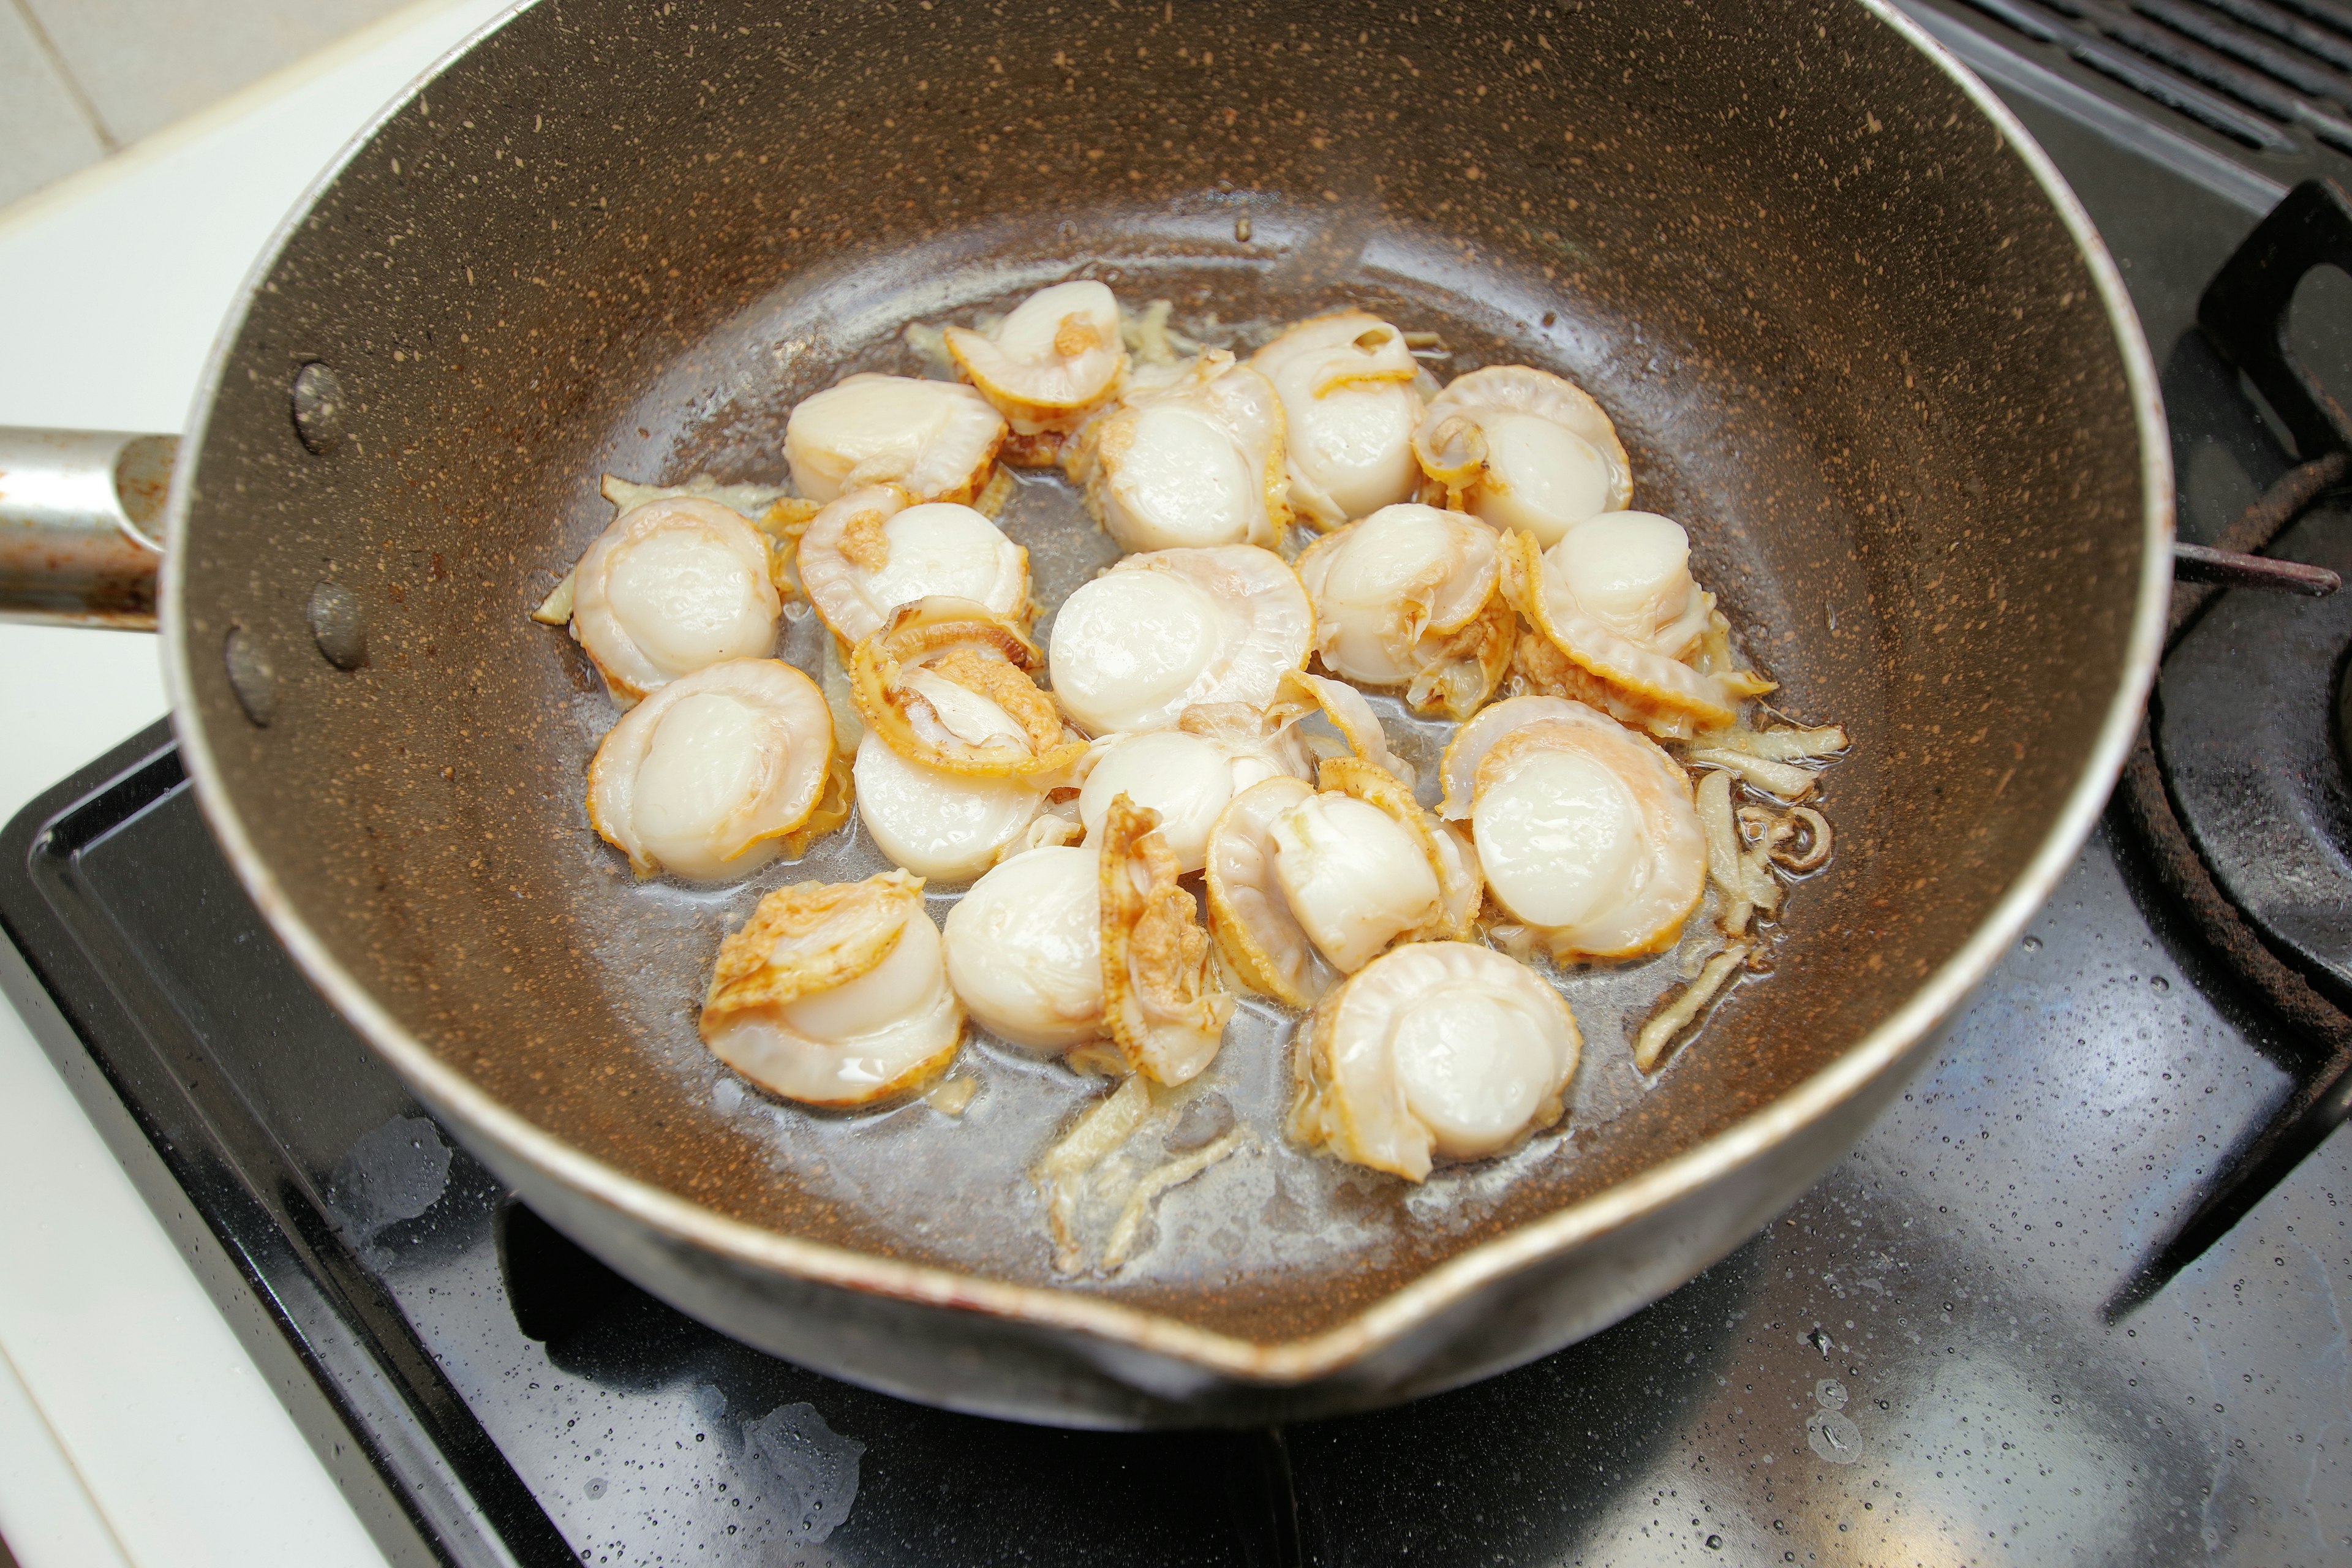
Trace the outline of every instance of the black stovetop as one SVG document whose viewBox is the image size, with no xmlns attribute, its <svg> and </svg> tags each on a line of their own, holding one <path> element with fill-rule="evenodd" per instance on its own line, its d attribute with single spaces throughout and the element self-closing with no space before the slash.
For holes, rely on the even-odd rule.
<svg viewBox="0 0 2352 1568">
<path fill-rule="evenodd" d="M 1769 1228 L 1671 1298 L 1600 1336 L 1509 1375 L 1387 1413 L 1271 1432 L 1158 1436 L 1055 1433 L 941 1414 L 843 1384 L 747 1350 L 624 1285 L 508 1199 L 298 977 L 212 846 L 161 725 L 37 801 L 0 839 L 0 984 L 18 1005 L 387 1550 L 414 1562 L 844 1564 L 1940 1563 L 2024 1562 L 2315 1563 L 2352 1557 L 2352 1133 L 2336 1132 L 2206 1254 L 2128 1312 L 2116 1306 L 2226 1160 L 2292 1093 L 2298 1050 L 2168 918 L 2127 828 L 2103 826 L 2046 910 L 1952 1030 L 1938 1058 L 1846 1161 Z M 1961 38 L 2070 175 L 2123 263 L 2164 375 L 2189 538 L 2210 537 L 2288 464 L 2190 324 L 2198 291 L 2274 195 L 2263 159 L 2231 158 L 2205 131 L 2150 132 L 2064 62 Z M 2290 534 L 2286 552 L 2326 561 L 2352 552 L 2347 513 L 2323 506 Z"/>
</svg>

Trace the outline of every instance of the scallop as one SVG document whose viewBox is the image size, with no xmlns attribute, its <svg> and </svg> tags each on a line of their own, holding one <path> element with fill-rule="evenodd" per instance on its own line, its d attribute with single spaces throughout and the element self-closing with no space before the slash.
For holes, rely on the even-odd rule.
<svg viewBox="0 0 2352 1568">
<path fill-rule="evenodd" d="M 876 847 L 896 866 L 928 879 L 958 883 L 979 876 L 1020 844 L 1045 805 L 1046 791 L 1022 778 L 976 777 L 950 773 L 903 758 L 870 731 L 858 744 L 853 772 L 856 813 Z"/>
<path fill-rule="evenodd" d="M 816 808 L 824 792 L 833 749 L 831 718 L 821 691 L 803 673 L 778 660 L 740 659 L 709 666 L 666 685 L 623 717 L 601 742 L 590 767 L 587 802 L 590 822 L 603 837 L 625 852 L 640 876 L 662 870 L 699 881 L 740 877 L 769 862 Z"/>
<path fill-rule="evenodd" d="M 1273 707 L 1261 709 L 1239 702 L 1198 704 L 1183 710 L 1177 721 L 1178 731 L 1213 742 L 1225 760 L 1234 793 L 1272 776 L 1311 777 L 1314 764 L 1291 723 L 1297 715 L 1278 700 Z M 1293 679 L 1310 679 L 1295 671 L 1286 674 L 1284 690 Z"/>
<path fill-rule="evenodd" d="M 1415 503 L 1402 503 L 1383 508 L 1317 541 L 1298 559 L 1296 568 L 1316 610 L 1318 654 L 1326 667 L 1350 680 L 1375 687 L 1406 687 L 1407 700 L 1420 710 L 1436 709 L 1457 720 L 1466 718 L 1487 700 L 1509 666 L 1515 621 L 1500 592 L 1500 538 L 1492 528 L 1467 515 Z"/>
<path fill-rule="evenodd" d="M 1046 846 L 1013 856 L 981 878 L 949 912 L 944 930 L 948 974 L 958 997 L 981 1026 L 1008 1042 L 1038 1052 L 1057 1053 L 1101 1037 L 1106 1032 L 1100 935 L 1098 853 L 1091 847 Z"/>
<path fill-rule="evenodd" d="M 1164 1086 L 1179 1086 L 1198 1076 L 1216 1058 L 1235 999 L 1217 983 L 1211 961 L 1212 946 L 1192 893 L 1181 885 L 1175 857 L 1158 830 L 1157 814 L 1120 797 L 1113 800 L 1102 821 L 1097 849 L 1104 1019 L 1128 1068 Z"/>
<path fill-rule="evenodd" d="M 975 388 L 957 384 L 867 373 L 854 374 L 796 405 L 788 417 L 783 448 L 793 483 L 802 497 L 828 504 L 848 492 L 884 483 L 899 484 L 919 501 L 970 501 L 987 481 L 1007 432 L 1004 419 Z"/>
<path fill-rule="evenodd" d="M 949 984 L 940 932 L 924 909 L 921 879 L 889 871 L 856 884 L 803 882 L 763 897 L 748 923 L 722 942 L 700 1021 L 702 1039 L 727 1066 L 778 1095 L 811 1105 L 842 1107 L 868 1104 L 911 1091 L 944 1070 L 961 1047 L 965 1015 Z"/>
<path fill-rule="evenodd" d="M 588 548 L 575 567 L 571 631 L 600 669 L 616 702 L 634 703 L 670 681 L 721 661 L 763 656 L 772 648 L 782 601 L 771 576 L 769 548 L 763 535 L 740 513 L 712 500 L 669 496 L 624 511 Z"/>
<path fill-rule="evenodd" d="M 1502 1152 L 1531 1131 L 1557 1122 L 1580 1054 L 1581 1036 L 1566 1001 L 1533 972 L 1504 954 L 1466 942 L 1439 942 L 1401 947 L 1376 960 L 1324 997 L 1301 1029 L 1292 1058 L 1296 1090 L 1287 1127 L 1294 1141 L 1353 1163 L 1423 1182 L 1438 1161 L 1469 1161 Z"/>
<path fill-rule="evenodd" d="M 1311 1007 L 1328 987 L 1335 973 L 1292 910 L 1274 868 L 1276 847 L 1272 830 L 1275 821 L 1313 798 L 1313 786 L 1297 779 L 1276 778 L 1238 793 L 1213 831 L 1204 867 L 1211 933 L 1236 978 L 1248 989 L 1296 1007 Z"/>
<path fill-rule="evenodd" d="M 1525 530 L 1549 548 L 1579 522 L 1627 506 L 1633 490 L 1631 464 L 1608 416 L 1590 395 L 1565 378 L 1527 366 L 1491 366 L 1465 374 L 1432 399 L 1412 440 L 1421 468 L 1444 489 L 1448 502 L 1500 529 Z"/>
<path fill-rule="evenodd" d="M 1356 756 L 1395 777 L 1409 791 L 1415 786 L 1417 775 L 1412 764 L 1391 752 L 1381 721 L 1363 693 L 1344 682 L 1293 670 L 1283 675 L 1275 704 L 1265 712 L 1268 721 L 1288 728 L 1291 721 L 1319 711 Z"/>
<path fill-rule="evenodd" d="M 1235 974 L 1251 988 L 1295 1006 L 1310 1006 L 1337 973 L 1354 973 L 1397 942 L 1468 936 L 1480 893 L 1470 855 L 1450 828 L 1422 812 L 1402 783 L 1359 759 L 1339 757 L 1324 763 L 1319 791 L 1292 779 L 1269 780 L 1238 795 L 1212 831 L 1205 865 L 1211 930 Z"/>
<path fill-rule="evenodd" d="M 1266 377 L 1222 351 L 1209 351 L 1189 363 L 1172 382 L 1130 384 L 1112 411 L 1087 426 L 1068 465 L 1071 479 L 1083 486 L 1088 507 L 1121 548 L 1130 552 L 1244 543 L 1271 547 L 1290 518 L 1282 405 Z"/>
<path fill-rule="evenodd" d="M 1162 838 L 1176 858 L 1181 873 L 1201 869 L 1210 830 L 1234 795 L 1233 769 L 1225 752 L 1213 741 L 1175 729 L 1118 737 L 1103 750 L 1088 772 L 1079 796 L 1080 819 L 1090 835 L 1098 832 L 1112 800 L 1123 796 L 1157 812 Z"/>
<path fill-rule="evenodd" d="M 1083 784 L 1076 805 L 1082 827 L 1089 835 L 1098 832 L 1110 802 L 1120 795 L 1160 813 L 1160 833 L 1187 874 L 1202 869 L 1210 829 L 1235 795 L 1272 777 L 1308 778 L 1314 772 L 1307 752 L 1290 731 L 1297 706 L 1295 700 L 1265 710 L 1237 704 L 1207 704 L 1186 710 L 1174 729 L 1111 735 L 1097 741 L 1079 772 Z M 1367 705 L 1361 717 L 1370 724 L 1374 745 L 1381 744 L 1379 728 Z M 1339 688 L 1361 705 L 1360 693 Z"/>
<path fill-rule="evenodd" d="M 1027 673 L 1040 663 L 1039 651 L 1016 625 L 974 601 L 932 596 L 896 608 L 887 627 L 856 645 L 849 662 L 853 700 L 869 731 L 902 757 L 938 771 L 976 778 L 1024 779 L 1042 789 L 1084 757 L 1087 742 L 1066 730 L 1053 700 L 1037 688 Z"/>
<path fill-rule="evenodd" d="M 1583 703 L 1545 695 L 1521 695 L 1492 705 L 1458 728 L 1443 753 L 1440 763 L 1441 797 L 1436 815 L 1449 822 L 1464 822 L 1471 814 L 1477 767 L 1496 742 L 1517 727 L 1545 720 L 1580 724 L 1603 718 Z"/>
<path fill-rule="evenodd" d="M 1095 734 L 1167 728 L 1189 706 L 1239 702 L 1261 710 L 1275 700 L 1283 673 L 1303 668 L 1312 641 L 1314 619 L 1307 594 L 1287 564 L 1272 552 L 1245 544 L 1194 549 L 1171 549 L 1129 555 L 1067 596 L 1054 620 L 1049 668 L 1055 697 L 1074 722 Z"/>
<path fill-rule="evenodd" d="M 1714 617 L 1714 597 L 1699 590 L 1688 572 L 1688 539 L 1679 524 L 1648 512 L 1603 512 L 1575 526 L 1546 551 L 1532 533 L 1516 531 L 1504 536 L 1503 593 L 1528 624 L 1514 649 L 1514 669 L 1521 683 L 1537 692 L 1578 699 L 1661 736 L 1679 737 L 1731 725 L 1738 695 L 1769 688 L 1744 673 L 1736 679 L 1703 671 L 1685 660 L 1699 650 Z"/>
<path fill-rule="evenodd" d="M 1444 815 L 1469 821 L 1486 887 L 1502 909 L 1559 958 L 1636 956 L 1671 947 L 1705 891 L 1707 844 L 1687 775 L 1656 743 L 1580 702 L 1529 696 L 1495 705 L 1461 730 L 1443 759 Z"/>
<path fill-rule="evenodd" d="M 944 331 L 945 348 L 960 369 L 1021 436 L 1065 432 L 1116 393 L 1128 360 L 1119 328 L 1119 308 L 1108 287 L 1096 280 L 1077 280 L 1047 287 L 1030 297 L 986 331 L 951 326 Z"/>
<path fill-rule="evenodd" d="M 828 627 L 846 645 L 877 633 L 897 606 L 933 595 L 971 600 L 1004 619 L 1025 619 L 1029 609 L 1027 552 L 977 510 L 952 502 L 919 503 L 899 485 L 882 485 L 846 493 L 814 514 L 800 539 L 796 558 L 803 589 Z"/>
<path fill-rule="evenodd" d="M 1548 573 L 1580 611 L 1614 634 L 1672 658 L 1684 658 L 1695 648 L 1706 626 L 1713 597 L 1699 591 L 1690 574 L 1688 536 L 1680 524 L 1657 514 L 1640 511 L 1612 511 L 1577 526 L 1546 551 Z"/>
<path fill-rule="evenodd" d="M 1346 795 L 1318 792 L 1269 824 L 1276 879 L 1292 912 L 1318 949 L 1340 971 L 1352 973 L 1402 935 L 1437 919 L 1440 891 L 1434 871 L 1412 837 L 1377 807 Z"/>
<path fill-rule="evenodd" d="M 1397 327 L 1364 311 L 1349 310 L 1297 323 L 1256 352 L 1249 363 L 1273 384 L 1285 412 L 1291 506 L 1324 530 L 1412 498 L 1421 479 L 1413 453 L 1413 434 L 1422 418 L 1423 399 L 1415 381 L 1422 374 Z"/>
<path fill-rule="evenodd" d="M 1471 935 L 1485 891 L 1473 847 L 1455 826 L 1420 806 L 1410 786 L 1387 771 L 1357 757 L 1335 757 L 1322 763 L 1318 770 L 1318 786 L 1325 792 L 1337 790 L 1378 807 L 1422 844 L 1440 887 L 1440 921 L 1414 938 L 1440 937 L 1461 941 Z"/>
</svg>

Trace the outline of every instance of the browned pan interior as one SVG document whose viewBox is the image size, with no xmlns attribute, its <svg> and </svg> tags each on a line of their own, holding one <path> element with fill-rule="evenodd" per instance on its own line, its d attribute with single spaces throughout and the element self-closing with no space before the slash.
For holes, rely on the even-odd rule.
<svg viewBox="0 0 2352 1568">
<path fill-rule="evenodd" d="M 726 890 L 637 884 L 584 824 L 583 773 L 613 713 L 583 658 L 525 614 L 611 515 L 596 479 L 777 480 L 790 406 L 850 368 L 916 368 L 898 335 L 1084 273 L 1244 348 L 1266 324 L 1353 302 L 1444 336 L 1460 370 L 1519 361 L 1573 376 L 1608 408 L 1636 463 L 1636 503 L 1686 521 L 1699 568 L 1794 716 L 1844 722 L 1858 742 L 1827 789 L 1840 856 L 1793 898 L 1769 975 L 1747 980 L 1654 1088 L 1633 1079 L 1625 1040 L 1646 1002 L 1676 983 L 1674 956 L 1573 983 L 1590 1047 L 1571 1121 L 1517 1157 L 1415 1188 L 1297 1153 L 1278 1134 L 1286 1069 L 1270 1021 L 1238 1026 L 1212 1079 L 1259 1142 L 1168 1202 L 1159 1248 L 1088 1289 L 1262 1340 L 1324 1329 L 1468 1246 L 1693 1148 L 1837 1058 L 1953 954 L 2032 855 L 2081 774 L 2120 683 L 2144 546 L 2137 431 L 2122 356 L 2089 271 L 2047 197 L 1953 84 L 1859 6 L 1647 8 L 1402 13 L 1349 5 L 1126 10 L 715 6 L 655 18 L 614 1 L 530 12 L 388 122 L 291 237 L 227 353 L 179 551 L 194 725 L 291 913 L 402 1029 L 497 1099 L 615 1170 L 760 1226 L 1006 1280 L 1055 1280 L 1026 1165 L 1089 1090 L 1060 1069 L 981 1046 L 982 1093 L 959 1123 L 919 1105 L 852 1118 L 778 1106 L 718 1069 L 691 1027 L 718 936 L 781 882 L 875 868 L 854 838 Z M 1049 604 L 1111 553 L 1065 489 L 1033 479 L 1007 514 Z M 289 378 L 311 359 L 331 364 L 348 396 L 337 442 L 308 451 L 286 415 Z M 302 616 L 320 580 L 359 596 L 370 657 L 347 673 L 319 656 Z M 269 667 L 270 722 L 248 721 L 220 657 L 232 628 Z M 813 619 L 786 651 L 814 659 Z"/>
</svg>

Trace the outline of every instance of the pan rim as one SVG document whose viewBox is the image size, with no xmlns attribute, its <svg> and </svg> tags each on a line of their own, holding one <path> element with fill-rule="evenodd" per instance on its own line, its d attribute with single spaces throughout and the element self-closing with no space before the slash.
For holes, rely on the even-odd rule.
<svg viewBox="0 0 2352 1568">
<path fill-rule="evenodd" d="M 721 1215 L 581 1152 L 481 1090 L 397 1021 L 342 967 L 295 909 L 248 837 L 210 751 L 194 698 L 181 568 L 195 465 L 181 466 L 170 489 L 160 605 L 166 681 L 184 762 L 208 824 L 262 916 L 309 980 L 431 1107 L 487 1136 L 538 1173 L 667 1237 L 754 1268 L 911 1303 L 965 1310 L 1023 1324 L 1075 1331 L 1246 1383 L 1274 1386 L 1305 1385 L 1344 1371 L 1511 1275 L 1659 1212 L 1799 1135 L 1920 1050 L 2003 955 L 2071 867 L 2118 777 L 2156 673 L 2171 583 L 2174 493 L 2169 439 L 2153 358 L 2116 266 L 2083 205 L 2032 135 L 1980 79 L 1891 0 L 1853 0 L 1937 67 L 1992 124 L 2051 203 L 2090 274 L 2124 362 L 2139 438 L 2144 557 L 2119 681 L 2082 773 L 2032 856 L 1967 940 L 1891 1014 L 1837 1058 L 1749 1116 L 1635 1177 L 1466 1249 L 1329 1328 L 1293 1339 L 1259 1342 L 1066 1287 L 1013 1284 L 805 1240 Z M 353 138 L 303 194 L 250 268 L 240 299 L 253 295 L 317 203 L 385 124 L 404 111 L 456 61 L 530 6 L 527 0 L 477 30 L 427 68 Z M 200 453 L 211 410 L 243 325 L 243 310 L 225 321 L 207 359 L 189 420 L 186 450 Z"/>
</svg>

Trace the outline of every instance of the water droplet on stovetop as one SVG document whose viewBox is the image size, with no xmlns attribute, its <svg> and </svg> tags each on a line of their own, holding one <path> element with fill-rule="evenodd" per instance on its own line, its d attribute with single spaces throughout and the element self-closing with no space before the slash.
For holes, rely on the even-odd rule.
<svg viewBox="0 0 2352 1568">
<path fill-rule="evenodd" d="M 1853 1464 L 1860 1456 L 1861 1436 L 1859 1429 L 1850 1418 L 1837 1411 L 1817 1410 L 1807 1424 L 1808 1445 L 1819 1458 L 1834 1464 Z"/>
<path fill-rule="evenodd" d="M 742 1463 L 750 1479 L 774 1510 L 775 1533 L 791 1542 L 822 1543 L 849 1518 L 858 1489 L 863 1443 L 835 1432 L 813 1405 L 802 1403 L 781 1406 L 741 1428 L 744 1446 Z"/>
<path fill-rule="evenodd" d="M 2023 938 L 2021 945 L 2024 951 L 2031 952 L 2040 951 L 2043 945 L 2042 941 L 2039 937 L 2030 934 Z"/>
</svg>

